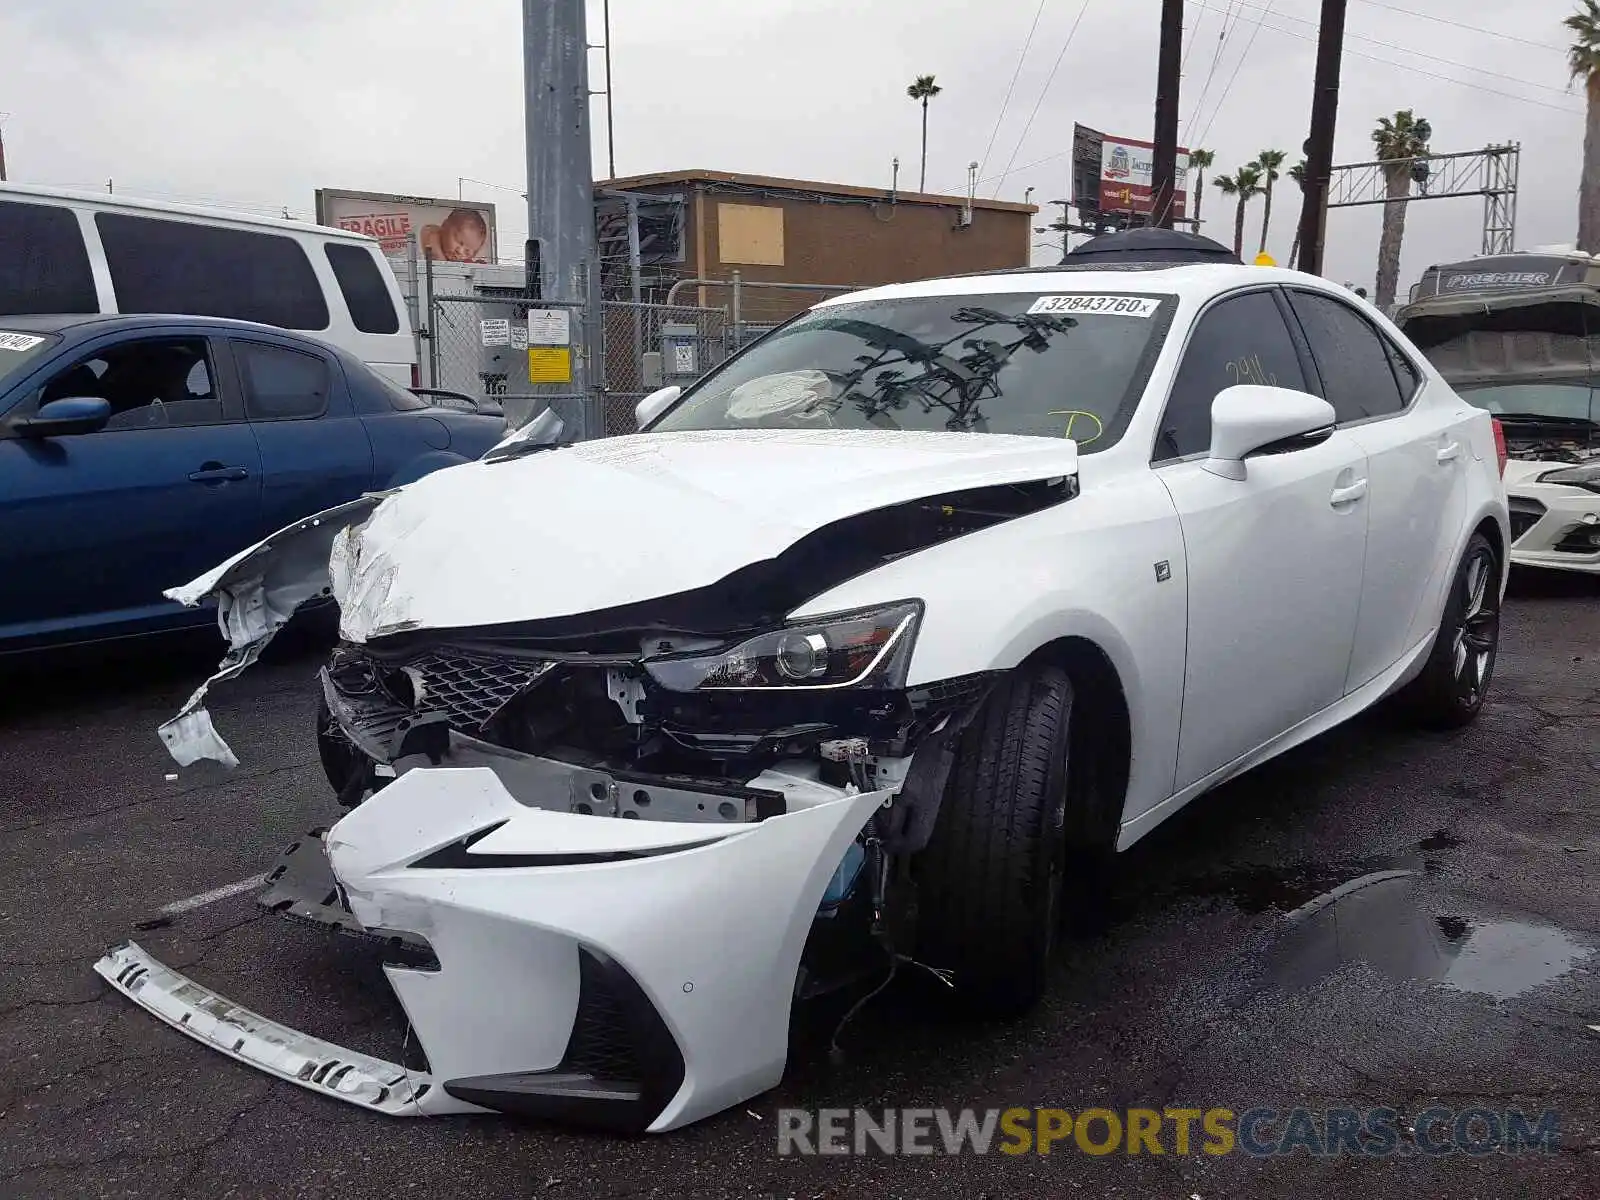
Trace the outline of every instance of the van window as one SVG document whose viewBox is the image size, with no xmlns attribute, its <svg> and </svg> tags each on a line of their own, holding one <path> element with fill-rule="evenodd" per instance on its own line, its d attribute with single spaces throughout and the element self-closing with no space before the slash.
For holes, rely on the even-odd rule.
<svg viewBox="0 0 1600 1200">
<path fill-rule="evenodd" d="M 97 313 L 99 305 L 86 247 L 74 211 L 58 206 L 0 201 L 0 315 Z"/>
<path fill-rule="evenodd" d="M 328 328 L 329 312 L 319 282 L 300 244 L 289 236 L 103 211 L 95 217 L 121 312 L 216 316 L 253 321 L 292 329 L 317 331 Z"/>
<path fill-rule="evenodd" d="M 365 247 L 332 243 L 328 243 L 325 250 L 355 327 L 359 332 L 377 334 L 392 334 L 399 331 L 399 318 L 383 275 L 371 251 Z"/>
</svg>

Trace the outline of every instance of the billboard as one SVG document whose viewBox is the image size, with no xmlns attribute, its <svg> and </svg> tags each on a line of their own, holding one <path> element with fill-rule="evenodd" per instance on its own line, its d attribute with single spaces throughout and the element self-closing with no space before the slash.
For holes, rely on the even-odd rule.
<svg viewBox="0 0 1600 1200">
<path fill-rule="evenodd" d="M 1085 222 L 1124 225 L 1144 224 L 1151 212 L 1153 197 L 1153 143 L 1109 134 L 1075 124 L 1073 150 L 1073 202 Z M 1176 175 L 1172 217 L 1176 222 L 1186 219 L 1190 152 L 1181 146 L 1177 152 Z"/>
<path fill-rule="evenodd" d="M 490 203 L 319 188 L 316 193 L 316 218 L 318 223 L 376 237 L 387 257 L 406 257 L 414 245 L 418 259 L 475 263 L 497 263 L 497 234 L 494 205 Z"/>
</svg>

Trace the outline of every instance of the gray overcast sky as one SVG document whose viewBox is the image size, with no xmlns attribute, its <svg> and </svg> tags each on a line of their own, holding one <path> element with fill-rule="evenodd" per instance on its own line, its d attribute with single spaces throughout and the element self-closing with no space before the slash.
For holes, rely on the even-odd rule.
<svg viewBox="0 0 1600 1200">
<path fill-rule="evenodd" d="M 515 187 L 523 175 L 519 0 L 11 0 L 0 10 L 0 108 L 13 180 L 100 187 L 113 178 L 121 191 L 309 213 L 317 186 L 456 196 L 459 177 Z M 612 0 L 618 173 L 697 167 L 886 186 L 897 154 L 903 183 L 916 184 L 919 109 L 903 92 L 915 74 L 934 73 L 945 91 L 931 104 L 929 190 L 962 191 L 969 160 L 984 160 L 982 194 L 1039 201 L 1066 195 L 1072 122 L 1149 139 L 1160 0 L 1057 0 L 1047 0 L 1003 119 L 1001 107 L 1038 5 L 1031 0 Z M 1522 142 L 1518 248 L 1573 240 L 1583 124 L 1581 87 L 1567 91 L 1561 22 L 1571 0 L 1350 0 L 1336 160 L 1368 160 L 1375 117 L 1409 105 L 1433 123 L 1436 151 Z M 1230 169 L 1268 146 L 1298 155 L 1309 117 L 1318 0 L 1188 0 L 1182 134 L 1217 151 L 1219 168 Z M 1411 205 L 1401 288 L 1431 262 L 1479 251 L 1482 202 L 1466 197 Z M 1380 210 L 1332 213 L 1327 273 L 1371 287 Z M 1285 259 L 1300 198 L 1292 181 L 1280 182 L 1269 248 Z M 468 181 L 465 195 L 498 203 L 507 246 L 526 226 L 517 195 Z M 1232 204 L 1207 182 L 1206 233 L 1231 242 Z M 596 175 L 605 174 L 604 98 L 593 104 Z M 591 2 L 589 41 L 601 41 L 599 0 Z M 1259 230 L 1260 200 L 1251 203 L 1247 247 Z M 591 54 L 591 87 L 602 88 L 601 54 Z"/>
</svg>

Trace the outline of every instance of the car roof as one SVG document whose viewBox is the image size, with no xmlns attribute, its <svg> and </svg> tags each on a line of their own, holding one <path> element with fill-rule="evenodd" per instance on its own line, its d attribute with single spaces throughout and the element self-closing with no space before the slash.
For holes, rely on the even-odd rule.
<svg viewBox="0 0 1600 1200">
<path fill-rule="evenodd" d="M 1286 269 L 1225 263 L 1186 263 L 1094 260 L 944 276 L 905 283 L 891 284 L 831 297 L 815 306 L 821 308 L 870 301 L 920 297 L 959 296 L 1018 292 L 1123 293 L 1165 294 L 1199 303 L 1217 294 L 1253 284 L 1290 283 L 1338 293 L 1344 291 L 1324 278 Z"/>
</svg>

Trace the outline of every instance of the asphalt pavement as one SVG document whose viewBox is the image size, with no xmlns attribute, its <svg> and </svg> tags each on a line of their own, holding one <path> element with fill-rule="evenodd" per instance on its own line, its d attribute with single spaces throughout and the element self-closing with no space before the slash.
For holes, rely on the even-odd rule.
<svg viewBox="0 0 1600 1200">
<path fill-rule="evenodd" d="M 395 1119 L 371 1115 L 269 1078 L 196 1044 L 111 992 L 90 968 L 105 948 L 132 935 L 165 962 L 266 1015 L 355 1048 L 400 1057 L 405 1026 L 365 948 L 258 912 L 247 886 L 295 836 L 336 816 L 311 742 L 319 639 L 297 638 L 217 693 L 212 710 L 243 766 L 175 768 L 154 734 L 219 657 L 215 635 L 0 669 L 0 1196 L 277 1197 L 849 1196 L 1412 1197 L 1600 1197 L 1600 723 L 1600 582 L 1545 576 L 1513 582 L 1490 702 L 1475 725 L 1459 734 L 1414 734 L 1379 710 L 1200 800 L 1121 858 L 1113 883 L 1110 929 L 1066 947 L 1049 1000 L 1032 1018 L 1006 1026 L 965 1026 L 930 1002 L 931 982 L 898 984 L 870 1003 L 839 1034 L 842 1062 L 827 1053 L 840 1007 L 800 1013 L 787 1075 L 780 1089 L 680 1133 L 629 1140 L 579 1134 L 508 1118 Z M 1401 1144 L 1388 1156 L 1179 1152 L 1090 1154 L 1066 1139 L 1047 1155 L 780 1156 L 779 1108 L 1012 1108 L 1395 1109 Z M 1560 1141 L 1551 1151 L 1417 1154 L 1409 1130 L 1432 1107 L 1557 1114 Z"/>
</svg>

